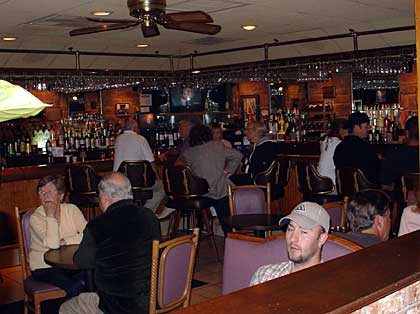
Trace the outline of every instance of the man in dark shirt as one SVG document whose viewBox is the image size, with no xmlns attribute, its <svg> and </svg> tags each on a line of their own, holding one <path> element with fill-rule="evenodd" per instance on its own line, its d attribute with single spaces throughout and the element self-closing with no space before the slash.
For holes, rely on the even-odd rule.
<svg viewBox="0 0 420 314">
<path fill-rule="evenodd" d="M 349 133 L 337 147 L 333 158 L 336 169 L 347 167 L 359 168 L 364 174 L 368 180 L 375 183 L 379 181 L 380 162 L 378 157 L 372 146 L 366 141 L 369 130 L 369 118 L 365 113 L 355 112 L 350 115 L 348 121 L 348 128 Z"/>
<path fill-rule="evenodd" d="M 402 146 L 397 150 L 395 150 L 386 155 L 384 160 L 382 169 L 381 182 L 385 190 L 394 190 L 394 184 L 400 185 L 402 176 L 407 173 L 418 172 L 419 170 L 419 159 L 418 118 L 417 116 L 413 116 L 406 121 L 405 129 L 406 145 Z"/>
<path fill-rule="evenodd" d="M 98 185 L 100 206 L 104 213 L 88 223 L 85 229 L 82 241 L 79 248 L 74 257 L 74 261 L 81 269 L 95 269 L 95 275 L 96 293 L 83 293 L 76 297 L 71 299 L 63 304 L 60 309 L 60 314 L 74 314 L 79 313 L 83 314 L 100 313 L 111 314 L 148 313 L 150 290 L 150 282 L 152 241 L 160 237 L 158 221 L 152 211 L 146 208 L 140 208 L 132 202 L 133 197 L 129 180 L 123 175 L 119 173 L 113 173 L 104 177 Z"/>
</svg>

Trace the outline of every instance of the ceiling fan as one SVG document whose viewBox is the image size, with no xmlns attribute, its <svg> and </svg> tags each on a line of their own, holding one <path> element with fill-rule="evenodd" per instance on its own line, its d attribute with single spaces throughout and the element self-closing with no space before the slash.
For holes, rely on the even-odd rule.
<svg viewBox="0 0 420 314">
<path fill-rule="evenodd" d="M 71 30 L 70 35 L 75 36 L 134 27 L 140 25 L 144 37 L 151 37 L 160 35 L 157 23 L 168 29 L 184 31 L 212 35 L 218 33 L 221 29 L 220 25 L 211 24 L 213 20 L 210 15 L 202 11 L 190 11 L 170 13 L 165 13 L 166 4 L 166 0 L 127 0 L 127 4 L 130 16 L 137 18 L 135 20 L 96 18 L 88 18 L 89 21 L 102 23 L 102 25 Z"/>
</svg>

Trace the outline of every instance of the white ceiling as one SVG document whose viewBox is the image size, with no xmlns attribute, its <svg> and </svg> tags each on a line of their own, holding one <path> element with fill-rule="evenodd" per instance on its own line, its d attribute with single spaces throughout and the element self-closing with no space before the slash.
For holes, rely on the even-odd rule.
<svg viewBox="0 0 420 314">
<path fill-rule="evenodd" d="M 126 0 L 0 0 L 0 36 L 15 36 L 19 39 L 14 42 L 0 42 L 0 49 L 58 50 L 66 52 L 70 46 L 79 51 L 134 53 L 188 54 L 194 51 L 203 52 L 272 42 L 276 39 L 282 41 L 347 33 L 350 28 L 360 31 L 415 25 L 414 0 L 167 0 L 167 12 L 201 10 L 208 12 L 217 24 L 222 25 L 222 31 L 209 40 L 208 36 L 160 28 L 161 36 L 143 39 L 139 28 L 134 28 L 74 37 L 69 37 L 69 31 L 75 28 L 93 25 L 84 19 L 93 11 L 106 10 L 114 12 L 109 18 L 129 18 Z M 81 56 L 81 68 L 88 69 L 169 70 L 169 61 L 165 59 L 157 59 L 129 57 L 113 57 Z M 0 53 L 0 67 L 15 68 L 73 68 L 75 64 L 74 56 L 58 55 L 22 54 Z M 353 49 L 352 38 L 309 43 L 271 48 L 268 58 L 272 59 L 348 51 Z M 359 49 L 365 49 L 415 44 L 415 31 L 410 31 L 399 32 L 359 37 Z M 195 68 L 218 65 L 263 60 L 264 56 L 263 50 L 254 50 L 195 58 Z M 175 69 L 189 67 L 189 59 L 175 59 Z M 255 24 L 259 26 L 254 32 L 245 32 L 239 28 L 244 24 Z M 141 49 L 135 46 L 139 43 L 148 43 L 150 47 Z"/>
</svg>

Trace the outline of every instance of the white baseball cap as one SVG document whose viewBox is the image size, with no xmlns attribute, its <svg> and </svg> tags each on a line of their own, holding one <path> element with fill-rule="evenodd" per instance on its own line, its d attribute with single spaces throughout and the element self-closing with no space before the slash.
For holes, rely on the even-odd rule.
<svg viewBox="0 0 420 314">
<path fill-rule="evenodd" d="M 310 202 L 302 202 L 294 208 L 290 214 L 280 219 L 279 224 L 280 226 L 284 226 L 291 220 L 297 223 L 301 228 L 309 229 L 319 225 L 324 228 L 325 232 L 328 232 L 330 227 L 330 217 L 326 210 L 323 207 L 316 203 Z"/>
</svg>

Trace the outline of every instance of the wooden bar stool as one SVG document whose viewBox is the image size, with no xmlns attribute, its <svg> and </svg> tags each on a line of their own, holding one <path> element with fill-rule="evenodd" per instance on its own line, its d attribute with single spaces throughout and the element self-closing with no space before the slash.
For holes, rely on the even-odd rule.
<svg viewBox="0 0 420 314">
<path fill-rule="evenodd" d="M 191 167 L 184 166 L 179 166 L 165 167 L 163 173 L 163 181 L 166 193 L 169 197 L 167 206 L 177 210 L 171 229 L 171 236 L 175 237 L 179 229 L 180 218 L 184 214 L 191 216 L 187 219 L 191 219 L 191 227 L 193 228 L 197 226 L 198 220 L 198 214 L 201 214 L 203 221 L 203 227 L 201 231 L 201 235 L 209 238 L 216 254 L 218 262 L 222 262 L 217 249 L 210 217 L 210 207 L 214 205 L 214 200 L 203 196 L 208 193 L 209 189 L 208 182 L 204 179 L 195 177 L 192 173 Z"/>
</svg>

